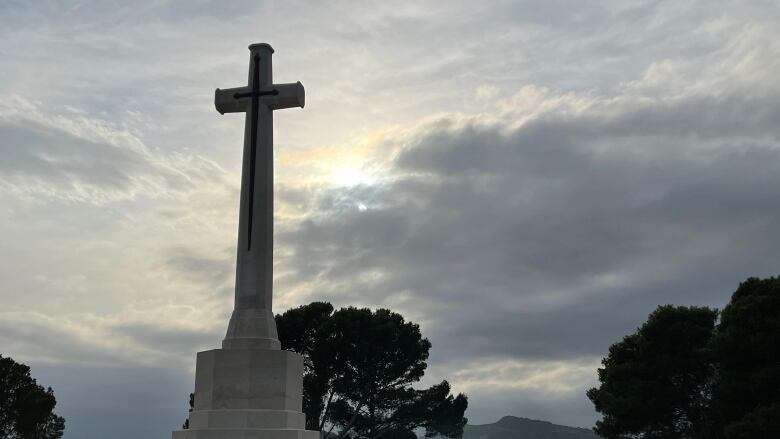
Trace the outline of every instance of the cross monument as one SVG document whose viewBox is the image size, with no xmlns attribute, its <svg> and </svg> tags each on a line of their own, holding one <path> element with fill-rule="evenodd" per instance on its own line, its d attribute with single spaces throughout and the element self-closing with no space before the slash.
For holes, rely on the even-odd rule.
<svg viewBox="0 0 780 439">
<path fill-rule="evenodd" d="M 215 108 L 221 113 L 246 112 L 240 204 L 235 295 L 235 306 L 223 348 L 238 347 L 253 347 L 280 348 L 272 312 L 273 226 L 273 110 L 304 106 L 305 100 L 304 88 L 300 82 L 289 84 L 273 84 L 271 57 L 274 51 L 269 44 L 254 44 L 249 47 L 251 53 L 248 86 L 215 91 Z"/>
<path fill-rule="evenodd" d="M 242 169 L 234 308 L 222 347 L 197 354 L 194 406 L 188 418 L 189 428 L 173 432 L 173 439 L 319 439 L 319 432 L 305 430 L 305 417 L 302 411 L 302 390 L 303 362 L 299 354 L 281 350 L 272 310 L 273 230 L 273 110 L 305 106 L 305 92 L 301 83 L 274 84 L 272 80 L 272 46 L 264 43 L 249 45 L 250 61 L 248 86 L 215 90 L 215 108 L 221 113 L 246 112 Z"/>
</svg>

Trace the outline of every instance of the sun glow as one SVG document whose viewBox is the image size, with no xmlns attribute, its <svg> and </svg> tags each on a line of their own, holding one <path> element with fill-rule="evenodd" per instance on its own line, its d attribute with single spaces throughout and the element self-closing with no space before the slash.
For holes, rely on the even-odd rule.
<svg viewBox="0 0 780 439">
<path fill-rule="evenodd" d="M 330 183 L 335 186 L 344 187 L 355 186 L 363 184 L 369 184 L 374 180 L 371 176 L 363 171 L 359 166 L 343 166 L 332 170 L 328 179 Z"/>
<path fill-rule="evenodd" d="M 337 146 L 331 145 L 323 145 L 297 150 L 282 150 L 281 157 L 286 178 L 297 183 L 305 182 L 319 184 L 324 184 L 335 187 L 350 187 L 375 184 L 383 171 L 387 158 L 391 155 L 386 148 L 381 150 L 382 154 L 377 156 L 377 145 L 382 144 L 386 134 L 397 127 L 388 127 L 383 129 L 361 134 L 346 140 Z"/>
</svg>

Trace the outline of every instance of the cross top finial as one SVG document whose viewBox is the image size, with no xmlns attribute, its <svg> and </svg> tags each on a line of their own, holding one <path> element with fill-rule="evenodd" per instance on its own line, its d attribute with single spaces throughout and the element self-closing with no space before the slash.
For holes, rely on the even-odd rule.
<svg viewBox="0 0 780 439">
<path fill-rule="evenodd" d="M 269 43 L 253 43 L 248 46 L 249 50 L 252 51 L 261 49 L 265 49 L 269 51 L 271 52 L 269 53 L 274 53 L 274 50 Z"/>
</svg>

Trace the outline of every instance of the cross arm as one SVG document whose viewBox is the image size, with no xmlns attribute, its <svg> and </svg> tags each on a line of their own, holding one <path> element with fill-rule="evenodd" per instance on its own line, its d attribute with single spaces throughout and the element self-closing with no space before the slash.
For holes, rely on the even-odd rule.
<svg viewBox="0 0 780 439">
<path fill-rule="evenodd" d="M 273 84 L 262 89 L 276 90 L 278 93 L 272 94 L 274 95 L 263 96 L 261 100 L 273 110 L 297 107 L 303 108 L 305 104 L 305 90 L 303 86 L 299 81 L 295 83 Z"/>
<path fill-rule="evenodd" d="M 254 92 L 250 87 L 241 87 L 215 90 L 215 107 L 220 114 L 239 112 L 246 112 L 251 102 L 252 95 L 256 95 L 262 103 L 266 105 L 272 110 L 299 107 L 303 108 L 305 104 L 305 90 L 301 82 L 296 83 L 276 84 L 261 87 L 258 92 Z"/>
<path fill-rule="evenodd" d="M 239 112 L 245 112 L 250 102 L 248 99 L 241 99 L 236 97 L 237 94 L 251 93 L 251 88 L 247 87 L 236 87 L 238 88 L 221 89 L 217 88 L 215 91 L 215 107 L 220 114 Z"/>
</svg>

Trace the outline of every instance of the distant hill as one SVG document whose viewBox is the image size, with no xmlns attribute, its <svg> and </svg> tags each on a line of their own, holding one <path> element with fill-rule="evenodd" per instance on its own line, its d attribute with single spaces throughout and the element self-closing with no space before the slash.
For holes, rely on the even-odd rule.
<svg viewBox="0 0 780 439">
<path fill-rule="evenodd" d="M 556 425 L 549 422 L 509 416 L 505 416 L 496 423 L 483 425 L 467 425 L 464 430 L 463 439 L 598 439 L 597 435 L 588 429 Z"/>
</svg>

